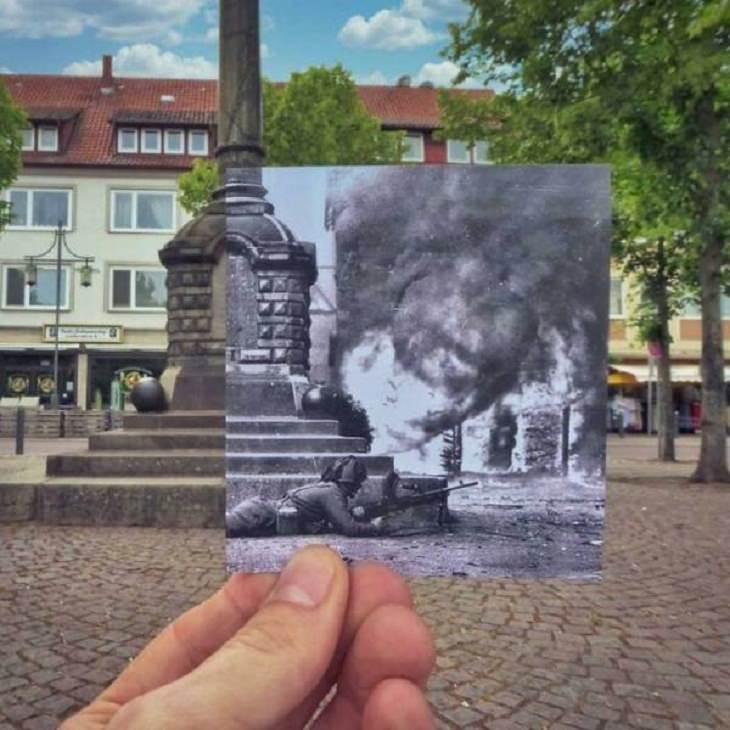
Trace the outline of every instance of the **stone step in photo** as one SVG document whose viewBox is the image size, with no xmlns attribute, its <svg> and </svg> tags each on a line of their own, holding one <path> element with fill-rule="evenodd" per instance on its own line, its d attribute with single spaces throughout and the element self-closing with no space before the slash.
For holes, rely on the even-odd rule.
<svg viewBox="0 0 730 730">
<path fill-rule="evenodd" d="M 290 434 L 339 435 L 339 423 L 335 420 L 314 420 L 295 418 L 282 419 L 260 418 L 252 418 L 233 416 L 228 416 L 225 421 L 227 433 L 246 434 L 272 434 L 281 435 Z"/>
<path fill-rule="evenodd" d="M 227 471 L 231 474 L 259 475 L 264 474 L 312 474 L 317 478 L 327 466 L 342 458 L 342 453 L 295 454 L 275 453 L 263 453 L 259 454 L 226 454 Z M 384 474 L 393 468 L 393 456 L 361 454 L 357 456 L 365 465 L 369 474 Z"/>
<path fill-rule="evenodd" d="M 180 450 L 163 452 L 148 452 L 102 451 L 48 456 L 46 464 L 46 472 L 48 476 L 93 476 L 104 477 L 127 476 L 131 477 L 166 476 L 186 476 L 192 479 L 201 476 L 224 476 L 224 456 L 221 450 Z"/>
<path fill-rule="evenodd" d="M 216 449 L 223 450 L 225 446 L 225 435 L 222 429 L 201 429 L 193 431 L 188 429 L 150 430 L 123 430 L 96 434 L 89 437 L 89 449 L 94 452 L 112 450 L 138 451 L 175 450 L 186 449 Z"/>
<path fill-rule="evenodd" d="M 226 453 L 290 453 L 294 454 L 303 453 L 364 453 L 367 447 L 365 439 L 353 437 L 311 435 L 277 435 L 257 436 L 236 434 L 226 436 Z"/>
<path fill-rule="evenodd" d="M 123 417 L 123 429 L 128 430 L 179 429 L 225 429 L 225 415 L 223 411 L 170 411 L 163 413 L 125 413 Z"/>
</svg>

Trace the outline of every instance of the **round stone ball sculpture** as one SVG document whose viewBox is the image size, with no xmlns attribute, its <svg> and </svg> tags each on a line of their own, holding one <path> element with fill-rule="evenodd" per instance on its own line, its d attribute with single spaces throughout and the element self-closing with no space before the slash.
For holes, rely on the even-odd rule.
<svg viewBox="0 0 730 730">
<path fill-rule="evenodd" d="M 325 385 L 315 386 L 306 391 L 302 398 L 302 407 L 305 417 L 310 419 L 323 418 L 332 418 L 336 416 L 341 399 L 341 395 L 339 390 L 333 387 Z"/>
<path fill-rule="evenodd" d="M 164 390 L 160 383 L 154 378 L 150 377 L 142 377 L 136 384 L 132 390 L 129 397 L 138 412 L 160 412 L 166 410 L 167 404 Z"/>
</svg>

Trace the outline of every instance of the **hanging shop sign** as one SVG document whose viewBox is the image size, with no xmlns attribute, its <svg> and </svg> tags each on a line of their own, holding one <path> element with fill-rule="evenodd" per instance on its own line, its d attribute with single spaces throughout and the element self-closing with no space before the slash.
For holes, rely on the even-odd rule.
<svg viewBox="0 0 730 730">
<path fill-rule="evenodd" d="M 114 325 L 61 325 L 59 328 L 59 342 L 72 343 L 119 343 L 122 341 L 123 327 Z M 55 325 L 46 324 L 43 328 L 43 337 L 44 341 L 55 341 Z"/>
</svg>

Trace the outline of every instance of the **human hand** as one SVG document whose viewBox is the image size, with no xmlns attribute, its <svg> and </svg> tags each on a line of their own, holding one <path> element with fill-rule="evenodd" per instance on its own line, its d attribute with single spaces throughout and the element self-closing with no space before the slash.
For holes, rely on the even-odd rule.
<svg viewBox="0 0 730 730">
<path fill-rule="evenodd" d="M 351 513 L 354 519 L 357 520 L 362 521 L 366 519 L 366 513 L 364 507 L 360 506 L 356 506 L 352 508 Z"/>
<path fill-rule="evenodd" d="M 297 553 L 279 576 L 235 574 L 214 596 L 181 616 L 163 631 L 97 699 L 62 725 L 62 730 L 177 729 L 302 729 L 335 684 L 337 693 L 312 725 L 317 730 L 357 729 L 374 730 L 430 730 L 434 726 L 422 689 L 434 663 L 434 649 L 427 629 L 413 611 L 409 591 L 401 579 L 383 566 L 367 563 L 349 571 L 336 553 L 322 546 L 311 546 Z"/>
</svg>

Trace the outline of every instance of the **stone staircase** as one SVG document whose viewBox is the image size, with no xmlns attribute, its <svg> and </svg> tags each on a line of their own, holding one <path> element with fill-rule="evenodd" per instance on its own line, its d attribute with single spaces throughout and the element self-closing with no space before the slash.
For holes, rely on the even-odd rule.
<svg viewBox="0 0 730 730">
<path fill-rule="evenodd" d="M 222 527 L 224 509 L 253 494 L 276 499 L 292 488 L 318 479 L 328 465 L 347 454 L 357 454 L 367 466 L 369 478 L 357 501 L 380 499 L 382 478 L 393 466 L 393 457 L 366 453 L 365 439 L 339 436 L 337 420 L 306 420 L 291 416 L 253 418 L 208 411 L 124 415 L 123 429 L 91 435 L 87 452 L 48 456 L 46 465 L 47 479 L 34 487 L 34 518 L 51 524 L 177 527 Z M 408 478 L 421 483 L 422 490 L 444 486 L 441 479 L 424 477 Z"/>
</svg>

